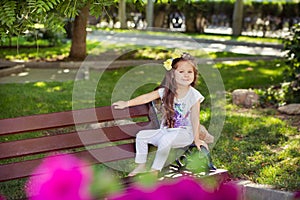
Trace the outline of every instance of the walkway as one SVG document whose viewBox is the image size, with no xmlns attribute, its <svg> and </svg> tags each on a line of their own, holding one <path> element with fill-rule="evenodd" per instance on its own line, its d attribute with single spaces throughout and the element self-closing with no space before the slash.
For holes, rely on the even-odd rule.
<svg viewBox="0 0 300 200">
<path fill-rule="evenodd" d="M 282 56 L 282 45 L 272 44 L 266 44 L 254 43 L 216 40 L 199 39 L 195 39 L 190 36 L 183 34 L 178 33 L 178 35 L 171 37 L 167 35 L 150 35 L 142 32 L 138 33 L 137 32 L 127 33 L 120 33 L 104 31 L 93 31 L 86 37 L 90 40 L 103 42 L 111 44 L 119 44 L 123 43 L 135 45 L 158 46 L 169 48 L 175 48 L 186 49 L 190 50 L 195 49 L 202 50 L 206 52 L 223 52 L 221 51 L 245 54 L 259 55 L 268 56 Z"/>
</svg>

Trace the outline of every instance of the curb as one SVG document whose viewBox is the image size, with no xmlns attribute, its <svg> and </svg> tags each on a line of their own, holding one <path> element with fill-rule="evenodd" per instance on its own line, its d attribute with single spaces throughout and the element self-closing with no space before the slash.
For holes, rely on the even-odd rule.
<svg viewBox="0 0 300 200">
<path fill-rule="evenodd" d="M 242 200 L 293 200 L 294 198 L 294 194 L 291 192 L 283 191 L 272 189 L 272 187 L 268 185 L 266 185 L 256 184 L 249 181 L 241 181 L 237 183 L 237 184 L 242 187 Z"/>
<path fill-rule="evenodd" d="M 23 64 L 18 64 L 16 65 L 11 67 L 5 68 L 0 70 L 0 77 L 3 77 L 8 76 L 14 73 L 19 73 L 23 71 L 25 67 L 25 65 Z"/>
</svg>

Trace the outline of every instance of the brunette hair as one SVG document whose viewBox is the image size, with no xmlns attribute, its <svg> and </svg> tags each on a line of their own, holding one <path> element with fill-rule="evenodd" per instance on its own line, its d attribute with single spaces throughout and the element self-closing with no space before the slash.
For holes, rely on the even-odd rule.
<svg viewBox="0 0 300 200">
<path fill-rule="evenodd" d="M 198 73 L 195 60 L 191 55 L 187 53 L 182 53 L 181 57 L 173 59 L 172 62 L 172 66 L 171 70 L 167 71 L 163 80 L 159 87 L 160 88 L 165 88 L 162 100 L 162 106 L 164 110 L 164 121 L 165 125 L 169 128 L 173 128 L 175 123 L 174 118 L 175 111 L 173 106 L 177 88 L 176 86 L 176 82 L 174 77 L 174 73 L 178 66 L 178 62 L 186 61 L 190 63 L 193 67 L 194 75 L 194 79 L 192 83 L 191 82 L 191 86 L 195 86 L 197 82 L 197 77 Z"/>
</svg>

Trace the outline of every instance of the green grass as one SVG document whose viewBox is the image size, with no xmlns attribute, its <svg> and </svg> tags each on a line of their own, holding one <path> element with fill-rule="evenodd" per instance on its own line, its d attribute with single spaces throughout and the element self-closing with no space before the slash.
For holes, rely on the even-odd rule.
<svg viewBox="0 0 300 200">
<path fill-rule="evenodd" d="M 242 109 L 228 104 L 227 109 L 226 121 L 223 132 L 212 153 L 216 165 L 226 168 L 234 178 L 247 179 L 257 183 L 272 185 L 274 188 L 293 191 L 299 189 L 300 177 L 300 139 L 296 128 L 289 126 L 288 122 L 280 120 L 277 116 L 276 111 L 267 109 Z"/>
<path fill-rule="evenodd" d="M 286 68 L 287 70 L 287 65 L 283 61 L 279 60 L 265 61 L 261 60 L 253 62 L 247 60 L 242 61 L 232 61 L 228 62 L 218 63 L 215 66 L 220 72 L 223 79 L 226 91 L 231 91 L 235 89 L 242 88 L 248 89 L 249 88 L 259 88 L 268 86 L 279 83 L 283 81 L 283 73 Z"/>
<path fill-rule="evenodd" d="M 72 110 L 72 94 L 74 85 L 74 81 L 67 81 L 65 82 L 43 82 L 20 84 L 0 84 L 0 91 L 1 100 L 0 105 L 0 118 L 14 117 L 42 113 L 56 112 L 64 110 Z M 226 91 L 231 91 L 238 88 L 249 88 L 264 87 L 281 82 L 283 78 L 282 73 L 286 66 L 278 59 L 273 61 L 259 61 L 255 62 L 245 61 L 240 61 L 228 64 L 224 63 L 217 63 L 214 67 L 218 69 L 222 77 Z M 101 72 L 97 71 L 93 71 L 89 81 L 82 81 L 80 85 L 82 93 L 81 100 L 73 102 L 75 106 L 83 107 L 111 105 L 111 95 L 115 85 L 121 77 L 134 68 L 123 68 L 116 70 L 110 70 L 103 73 L 100 81 L 98 80 Z M 209 107 L 209 92 L 204 80 L 200 77 L 199 83 L 197 87 L 208 99 L 204 102 L 204 106 Z M 152 90 L 155 84 L 147 84 L 140 88 L 134 92 L 133 96 Z M 95 100 L 84 100 L 85 92 L 88 96 L 92 87 L 96 87 Z M 149 79 L 147 83 L 160 81 L 159 77 L 148 77 L 145 75 L 143 76 L 136 76 L 141 81 L 145 76 Z M 248 67 L 254 68 L 248 72 Z M 139 71 L 135 73 L 146 73 Z"/>
</svg>

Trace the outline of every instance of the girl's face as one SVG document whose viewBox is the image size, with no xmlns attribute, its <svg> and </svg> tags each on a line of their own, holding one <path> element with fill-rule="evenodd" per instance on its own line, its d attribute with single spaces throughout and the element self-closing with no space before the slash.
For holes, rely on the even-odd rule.
<svg viewBox="0 0 300 200">
<path fill-rule="evenodd" d="M 191 85 L 191 84 L 194 80 L 194 68 L 192 64 L 187 61 L 180 61 L 177 63 L 177 67 L 174 73 L 175 75 L 175 80 L 177 84 L 183 86 L 187 86 Z"/>
</svg>

